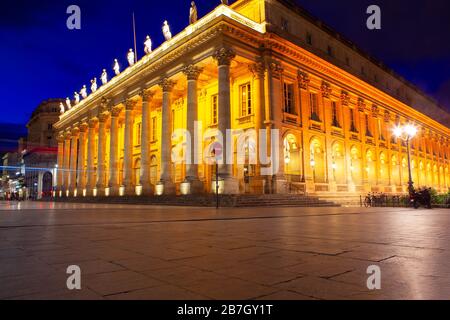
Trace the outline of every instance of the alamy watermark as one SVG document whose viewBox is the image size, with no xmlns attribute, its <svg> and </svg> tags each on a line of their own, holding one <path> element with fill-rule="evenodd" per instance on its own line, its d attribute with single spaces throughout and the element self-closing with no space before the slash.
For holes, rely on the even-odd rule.
<svg viewBox="0 0 450 320">
<path fill-rule="evenodd" d="M 372 265 L 367 268 L 367 274 L 371 275 L 370 276 L 367 280 L 367 288 L 370 290 L 381 290 L 381 268 L 376 265 Z"/>
<path fill-rule="evenodd" d="M 367 9 L 366 13 L 370 15 L 366 21 L 366 25 L 369 30 L 380 30 L 381 28 L 381 8 L 377 5 L 372 5 L 367 8 Z"/>
<path fill-rule="evenodd" d="M 81 290 L 81 269 L 78 265 L 72 265 L 67 268 L 66 273 L 71 276 L 69 276 L 66 282 L 67 288 L 70 290 Z"/>
<path fill-rule="evenodd" d="M 75 5 L 71 5 L 67 8 L 66 13 L 70 15 L 67 19 L 66 24 L 66 25 L 69 30 L 80 30 L 81 28 L 81 10 L 79 6 Z"/>
</svg>

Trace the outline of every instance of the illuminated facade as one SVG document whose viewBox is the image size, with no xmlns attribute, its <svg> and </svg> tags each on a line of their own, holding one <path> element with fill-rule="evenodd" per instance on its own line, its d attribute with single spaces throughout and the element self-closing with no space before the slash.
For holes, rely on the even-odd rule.
<svg viewBox="0 0 450 320">
<path fill-rule="evenodd" d="M 406 146 L 392 135 L 392 127 L 411 122 L 419 128 L 419 134 L 412 142 L 412 169 L 415 186 L 432 186 L 442 192 L 448 191 L 450 184 L 450 116 L 431 100 L 360 52 L 353 46 L 285 0 L 240 0 L 229 6 L 221 5 L 127 69 L 62 115 L 55 127 L 58 131 L 58 194 L 66 196 L 102 196 L 207 193 L 214 192 L 215 170 L 214 161 L 171 163 L 172 156 L 180 142 L 189 143 L 173 133 L 184 128 L 192 134 L 189 142 L 193 143 L 195 121 L 203 123 L 200 131 L 202 151 L 215 143 L 209 133 L 216 129 L 225 134 L 226 129 L 243 130 L 279 130 L 279 141 L 266 144 L 266 155 L 278 158 L 278 164 L 271 174 L 261 174 L 269 165 L 251 161 L 247 154 L 258 153 L 260 137 L 246 139 L 234 138 L 224 143 L 224 151 L 244 149 L 244 163 L 239 163 L 234 151 L 231 164 L 219 164 L 220 192 L 231 194 L 306 192 L 310 194 L 359 194 L 371 191 L 393 193 L 407 193 L 408 172 Z M 197 154 L 191 153 L 186 158 L 194 159 Z M 201 151 L 204 158 L 214 157 Z"/>
</svg>

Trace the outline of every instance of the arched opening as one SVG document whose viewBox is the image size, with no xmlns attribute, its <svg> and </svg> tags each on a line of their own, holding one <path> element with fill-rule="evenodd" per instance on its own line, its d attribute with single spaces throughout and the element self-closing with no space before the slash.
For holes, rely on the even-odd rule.
<svg viewBox="0 0 450 320">
<path fill-rule="evenodd" d="M 400 170 L 399 163 L 397 155 L 393 155 L 391 161 L 391 174 L 392 184 L 396 186 L 399 186 L 400 184 Z"/>
<path fill-rule="evenodd" d="M 431 186 L 433 185 L 433 179 L 432 168 L 430 163 L 428 163 L 426 169 L 426 173 L 427 179 L 426 186 L 430 187 Z"/>
<path fill-rule="evenodd" d="M 376 158 L 374 152 L 370 149 L 368 149 L 366 153 L 366 168 L 365 168 L 367 176 L 368 183 L 372 186 L 376 185 L 377 183 L 376 163 Z"/>
<path fill-rule="evenodd" d="M 340 142 L 335 142 L 332 146 L 332 172 L 334 179 L 335 180 L 337 184 L 345 184 L 346 182 L 345 157 L 345 153 L 343 144 Z"/>
<path fill-rule="evenodd" d="M 350 162 L 351 178 L 354 184 L 357 185 L 361 185 L 362 183 L 361 159 L 360 149 L 355 146 L 351 147 Z"/>
<path fill-rule="evenodd" d="M 51 172 L 45 172 L 43 176 L 42 195 L 44 197 L 50 197 L 52 196 L 53 186 L 53 176 Z"/>
<path fill-rule="evenodd" d="M 408 162 L 406 158 L 407 157 L 402 157 L 401 167 L 401 171 L 402 183 L 403 185 L 407 186 L 409 181 L 409 173 Z"/>
<path fill-rule="evenodd" d="M 438 168 L 437 165 L 434 165 L 433 168 L 433 187 L 438 189 L 440 185 L 439 176 Z"/>
<path fill-rule="evenodd" d="M 380 184 L 384 185 L 382 186 L 387 186 L 389 183 L 389 178 L 388 165 L 387 167 L 388 160 L 386 154 L 383 152 L 381 152 L 380 155 L 380 170 L 379 174 L 380 178 Z"/>
<path fill-rule="evenodd" d="M 288 134 L 284 140 L 284 171 L 287 177 L 296 180 L 301 180 L 302 172 L 301 150 L 298 142 L 296 137 L 292 134 Z"/>
<path fill-rule="evenodd" d="M 413 159 L 411 162 L 412 177 L 413 179 L 414 185 L 416 188 L 419 184 L 419 172 L 416 160 Z"/>
<path fill-rule="evenodd" d="M 310 162 L 311 168 L 313 172 L 313 179 L 315 183 L 326 183 L 325 160 L 325 156 L 321 141 L 316 138 L 312 138 L 310 145 L 310 151 L 311 155 L 310 157 L 311 161 Z"/>
<path fill-rule="evenodd" d="M 422 161 L 420 161 L 419 164 L 419 181 L 417 185 L 417 186 L 421 187 L 426 186 L 426 178 L 425 169 L 424 165 Z"/>
</svg>

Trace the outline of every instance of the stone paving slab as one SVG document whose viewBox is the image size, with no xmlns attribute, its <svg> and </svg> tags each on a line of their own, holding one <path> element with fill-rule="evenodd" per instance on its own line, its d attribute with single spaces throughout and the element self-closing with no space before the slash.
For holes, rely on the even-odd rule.
<svg viewBox="0 0 450 320">
<path fill-rule="evenodd" d="M 412 210 L 400 208 L 266 208 L 224 209 L 111 205 L 104 204 L 26 203 L 17 204 L 0 202 L 0 299 L 61 299 L 65 300 L 136 299 L 173 299 L 177 300 L 228 299 L 306 300 L 311 299 L 450 299 L 450 210 Z M 82 291 L 69 291 L 66 286 L 68 265 L 78 265 L 82 272 Z M 378 265 L 382 272 L 382 290 L 368 291 L 366 269 L 371 265 Z"/>
</svg>

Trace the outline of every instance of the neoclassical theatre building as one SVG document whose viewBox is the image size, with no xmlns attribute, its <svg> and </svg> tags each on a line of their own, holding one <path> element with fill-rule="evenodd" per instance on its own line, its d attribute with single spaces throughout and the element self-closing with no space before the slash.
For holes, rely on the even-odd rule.
<svg viewBox="0 0 450 320">
<path fill-rule="evenodd" d="M 394 126 L 412 124 L 419 130 L 411 142 L 411 165 L 414 187 L 429 186 L 446 193 L 450 186 L 450 116 L 438 104 L 337 33 L 287 0 L 239 0 L 228 6 L 222 5 L 194 22 L 103 85 L 63 113 L 55 126 L 58 132 L 58 196 L 101 196 L 215 193 L 216 168 L 214 152 L 229 152 L 231 161 L 218 163 L 219 192 L 229 194 L 261 193 L 356 194 L 379 192 L 398 194 L 407 192 L 408 176 L 407 144 L 393 135 Z M 211 132 L 225 133 L 227 129 L 240 130 L 244 135 L 223 139 L 222 147 L 217 147 L 217 139 Z M 175 149 L 181 142 L 188 146 L 199 141 L 201 145 L 201 153 Z M 261 135 L 268 135 L 278 129 L 278 140 L 270 140 L 263 146 L 260 142 Z M 171 161 L 175 152 L 189 154 L 183 163 Z M 259 149 L 263 147 L 271 163 L 259 161 Z M 180 128 L 192 133 L 190 137 L 174 134 Z M 244 150 L 244 162 L 237 161 L 237 150 Z M 215 144 L 213 153 L 202 152 Z M 196 121 L 201 123 L 200 129 L 194 130 Z M 257 154 L 256 163 L 250 154 Z"/>
</svg>

